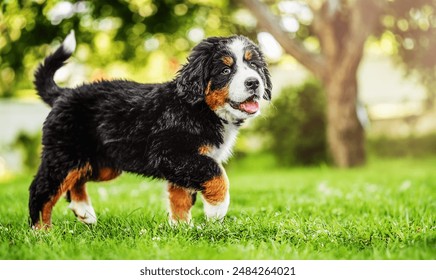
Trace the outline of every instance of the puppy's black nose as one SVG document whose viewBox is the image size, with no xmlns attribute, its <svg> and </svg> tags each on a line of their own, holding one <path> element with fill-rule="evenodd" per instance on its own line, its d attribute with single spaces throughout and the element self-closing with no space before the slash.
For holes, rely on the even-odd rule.
<svg viewBox="0 0 436 280">
<path fill-rule="evenodd" d="M 256 90 L 259 86 L 259 80 L 257 78 L 251 77 L 247 79 L 244 84 L 245 84 L 245 87 L 249 90 Z"/>
</svg>

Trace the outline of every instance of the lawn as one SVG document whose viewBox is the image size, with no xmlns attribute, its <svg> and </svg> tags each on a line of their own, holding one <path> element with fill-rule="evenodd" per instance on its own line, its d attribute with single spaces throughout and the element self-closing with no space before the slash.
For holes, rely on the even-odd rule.
<svg viewBox="0 0 436 280">
<path fill-rule="evenodd" d="M 201 199 L 197 200 L 193 210 L 194 226 L 170 227 L 167 222 L 164 182 L 152 181 L 127 174 L 109 183 L 89 183 L 89 189 L 99 220 L 96 226 L 90 227 L 77 222 L 64 201 L 60 201 L 55 208 L 53 218 L 54 228 L 49 231 L 34 231 L 29 229 L 27 223 L 27 189 L 32 178 L 31 174 L 17 176 L 0 181 L 0 259 L 436 259 L 436 158 L 389 160 L 371 159 L 366 167 L 349 170 L 343 170 L 326 167 L 300 168 L 285 169 L 274 166 L 267 157 L 250 157 L 237 162 L 233 161 L 227 169 L 231 184 L 231 208 L 223 223 L 206 222 L 203 216 Z"/>
</svg>

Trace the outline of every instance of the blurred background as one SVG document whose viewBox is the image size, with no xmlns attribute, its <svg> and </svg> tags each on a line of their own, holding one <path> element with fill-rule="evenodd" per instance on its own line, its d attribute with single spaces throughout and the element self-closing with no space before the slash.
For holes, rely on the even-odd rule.
<svg viewBox="0 0 436 280">
<path fill-rule="evenodd" d="M 364 165 L 374 157 L 428 157 L 436 154 L 436 0 L 263 0 L 134 0 L 82 1 L 6 0 L 1 3 L 0 25 L 0 180 L 18 173 L 33 171 L 39 164 L 41 129 L 49 108 L 39 100 L 33 87 L 33 72 L 42 59 L 56 48 L 71 29 L 75 30 L 78 43 L 76 50 L 68 64 L 56 73 L 55 79 L 60 85 L 71 86 L 100 79 L 123 78 L 145 83 L 171 80 L 183 64 L 191 48 L 208 36 L 246 35 L 260 45 L 268 60 L 273 82 L 273 99 L 271 104 L 266 103 L 261 117 L 246 124 L 236 145 L 234 163 L 252 155 L 271 164 L 283 166 L 329 165 L 347 168 Z"/>
</svg>

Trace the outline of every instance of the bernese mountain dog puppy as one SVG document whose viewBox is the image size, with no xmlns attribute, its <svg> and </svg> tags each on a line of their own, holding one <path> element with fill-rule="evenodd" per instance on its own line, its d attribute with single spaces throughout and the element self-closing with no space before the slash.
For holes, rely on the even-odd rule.
<svg viewBox="0 0 436 280">
<path fill-rule="evenodd" d="M 190 210 L 194 203 L 198 192 L 203 196 L 205 216 L 209 219 L 223 219 L 229 207 L 229 180 L 222 165 L 230 156 L 239 128 L 244 121 L 260 113 L 260 98 L 270 100 L 272 84 L 263 54 L 253 42 L 243 36 L 213 37 L 204 40 L 194 47 L 186 63 L 172 81 L 160 84 L 145 84 L 123 80 L 104 80 L 82 85 L 75 88 L 58 87 L 53 78 L 55 73 L 72 54 L 76 46 L 73 30 L 54 53 L 48 56 L 35 72 L 35 85 L 39 95 L 52 108 L 43 125 L 41 164 L 30 186 L 29 209 L 31 226 L 37 229 L 50 227 L 52 210 L 59 198 L 65 194 L 70 203 L 69 207 L 79 220 L 87 224 L 95 224 L 97 219 L 85 186 L 87 181 L 107 181 L 119 176 L 123 171 L 166 180 L 168 184 L 170 221 L 176 223 L 180 221 L 191 222 Z"/>
</svg>

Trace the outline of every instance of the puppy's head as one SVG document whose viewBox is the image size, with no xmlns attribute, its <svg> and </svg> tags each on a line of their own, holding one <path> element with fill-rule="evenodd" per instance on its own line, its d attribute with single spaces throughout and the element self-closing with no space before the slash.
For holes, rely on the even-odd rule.
<svg viewBox="0 0 436 280">
<path fill-rule="evenodd" d="M 178 94 L 188 102 L 192 104 L 204 102 L 221 118 L 231 122 L 244 120 L 260 113 L 259 101 L 262 97 L 267 100 L 271 100 L 271 92 L 272 86 L 268 69 L 263 56 L 258 47 L 248 39 L 242 36 L 234 36 L 227 38 L 212 37 L 205 40 L 195 47 L 188 59 L 188 63 L 181 69 L 176 79 Z"/>
</svg>

